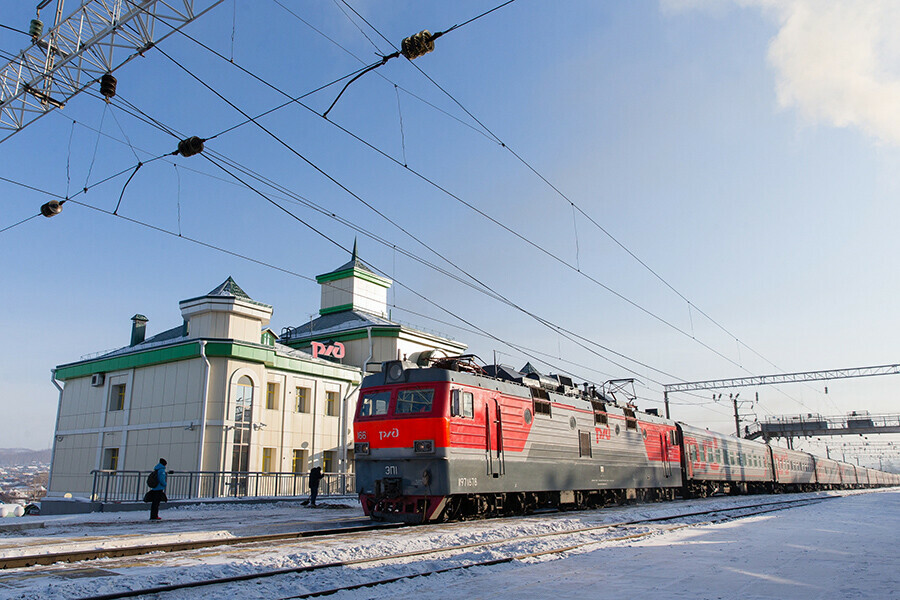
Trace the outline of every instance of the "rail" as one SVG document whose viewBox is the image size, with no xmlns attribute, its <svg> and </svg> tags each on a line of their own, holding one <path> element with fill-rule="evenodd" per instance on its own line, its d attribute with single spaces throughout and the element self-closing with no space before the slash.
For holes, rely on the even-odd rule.
<svg viewBox="0 0 900 600">
<path fill-rule="evenodd" d="M 169 500 L 183 500 L 229 498 L 305 496 L 309 493 L 308 473 L 237 472 L 191 471 L 175 471 L 168 474 L 166 493 Z M 146 482 L 149 471 L 93 470 L 92 501 L 105 502 L 141 502 L 148 489 Z M 355 495 L 355 473 L 324 473 L 319 485 L 319 496 Z"/>
</svg>

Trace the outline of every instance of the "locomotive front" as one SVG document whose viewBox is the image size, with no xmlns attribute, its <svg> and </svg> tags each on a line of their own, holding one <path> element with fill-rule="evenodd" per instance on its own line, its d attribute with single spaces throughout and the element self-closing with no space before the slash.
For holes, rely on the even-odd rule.
<svg viewBox="0 0 900 600">
<path fill-rule="evenodd" d="M 449 415 L 450 382 L 434 375 L 436 369 L 417 369 L 405 361 L 391 361 L 383 363 L 381 373 L 369 375 L 363 381 L 354 422 L 354 446 L 357 488 L 364 513 L 372 518 L 415 523 L 433 520 L 443 511 L 449 491 L 448 478 Z"/>
</svg>

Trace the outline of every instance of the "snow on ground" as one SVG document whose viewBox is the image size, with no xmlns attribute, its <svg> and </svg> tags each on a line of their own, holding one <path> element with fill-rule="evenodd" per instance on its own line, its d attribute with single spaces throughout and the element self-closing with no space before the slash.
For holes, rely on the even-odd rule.
<svg viewBox="0 0 900 600">
<path fill-rule="evenodd" d="M 592 545 L 566 553 L 489 567 L 478 567 L 408 580 L 389 585 L 336 594 L 333 598 L 434 599 L 460 598 L 513 599 L 560 596 L 564 597 L 752 600 L 765 598 L 816 599 L 900 599 L 900 565 L 894 547 L 900 526 L 900 488 L 871 492 L 725 498 L 611 508 L 598 511 L 541 514 L 525 518 L 480 521 L 350 535 L 337 539 L 307 539 L 247 547 L 222 547 L 171 556 L 159 553 L 139 557 L 107 559 L 80 565 L 59 565 L 0 571 L 0 599 L 73 598 L 157 585 L 359 558 L 387 552 L 406 552 L 442 545 L 471 543 L 508 537 L 518 538 L 507 548 L 524 553 L 621 535 L 622 531 L 610 530 L 601 534 L 570 533 L 560 538 L 528 538 L 534 534 L 710 508 L 799 497 L 822 498 L 820 503 L 718 524 L 702 524 L 667 532 L 664 524 L 642 526 L 639 530 L 655 532 L 649 538 Z M 147 523 L 145 513 L 100 513 L 44 519 L 44 529 L 0 532 L 0 552 L 32 552 L 36 546 L 47 552 L 100 543 L 124 545 L 186 539 L 283 531 L 357 520 L 362 517 L 359 507 L 331 500 L 331 508 L 308 509 L 294 503 L 188 507 L 164 511 L 162 523 Z M 197 588 L 161 596 L 197 600 L 231 596 L 243 598 L 278 598 L 355 583 L 430 570 L 500 556 L 498 549 L 472 549 L 436 558 L 408 558 L 402 563 L 368 563 L 322 573 L 296 574 L 216 588 Z"/>
</svg>

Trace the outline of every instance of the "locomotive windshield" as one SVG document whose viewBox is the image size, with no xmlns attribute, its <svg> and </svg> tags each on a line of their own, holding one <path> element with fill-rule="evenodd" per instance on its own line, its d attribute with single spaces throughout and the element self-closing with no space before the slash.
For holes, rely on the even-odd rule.
<svg viewBox="0 0 900 600">
<path fill-rule="evenodd" d="M 363 396 L 360 403 L 360 416 L 374 416 L 387 414 L 391 395 L 391 391 L 370 392 Z"/>
<path fill-rule="evenodd" d="M 427 413 L 432 411 L 434 389 L 413 389 L 411 390 L 402 390 L 398 392 L 396 408 L 394 414 Z"/>
</svg>

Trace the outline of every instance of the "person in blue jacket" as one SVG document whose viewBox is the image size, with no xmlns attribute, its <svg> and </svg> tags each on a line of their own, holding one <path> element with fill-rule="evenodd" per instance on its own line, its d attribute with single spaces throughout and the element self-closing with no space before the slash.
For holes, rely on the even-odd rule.
<svg viewBox="0 0 900 600">
<path fill-rule="evenodd" d="M 158 480 L 158 484 L 149 491 L 148 496 L 151 503 L 150 514 L 150 521 L 156 521 L 161 520 L 158 513 L 160 503 L 168 500 L 165 493 L 167 482 L 167 477 L 166 468 L 167 462 L 164 458 L 160 458 L 158 464 L 154 467 Z"/>
</svg>

